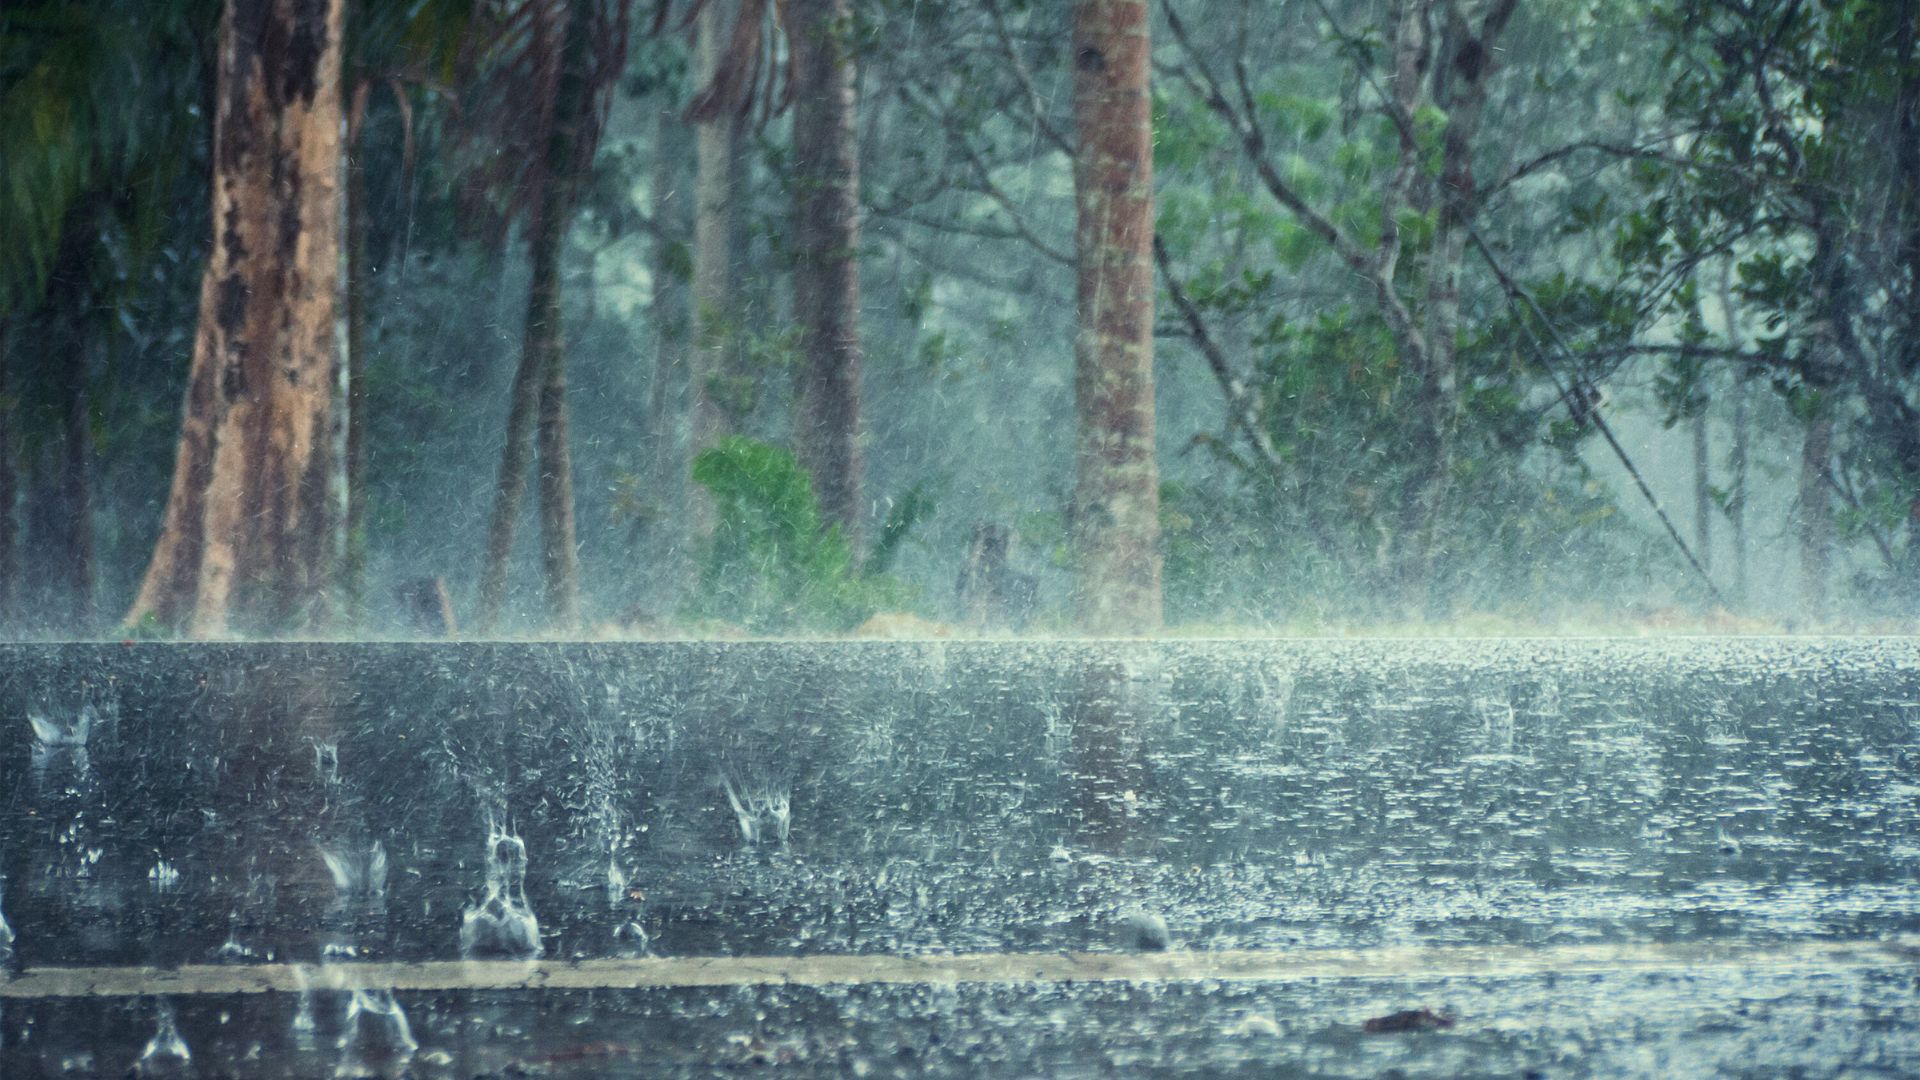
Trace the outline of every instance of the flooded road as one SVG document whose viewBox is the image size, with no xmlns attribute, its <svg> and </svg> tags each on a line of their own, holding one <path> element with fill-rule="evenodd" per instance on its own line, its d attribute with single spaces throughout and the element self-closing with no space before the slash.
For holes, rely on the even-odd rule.
<svg viewBox="0 0 1920 1080">
<path fill-rule="evenodd" d="M 837 644 L 0 646 L 0 908 L 15 936 L 0 999 L 0 1073 L 239 1075 L 708 1075 L 769 1066 L 827 1075 L 1232 1074 L 1251 1067 L 1301 1075 L 1660 1075 L 1802 1069 L 1809 1075 L 1920 1074 L 1920 644 L 1908 639 L 1678 639 L 1660 640 Z M 1386 1036 L 1364 1034 L 1364 1020 L 1416 1006 L 1440 1011 L 1453 1026 Z M 1143 914 L 1164 921 L 1171 951 L 1145 954 L 1129 925 Z"/>
</svg>

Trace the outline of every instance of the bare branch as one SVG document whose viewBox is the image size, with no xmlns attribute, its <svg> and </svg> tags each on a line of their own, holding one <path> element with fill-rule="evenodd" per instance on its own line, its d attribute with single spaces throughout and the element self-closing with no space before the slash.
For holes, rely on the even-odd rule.
<svg viewBox="0 0 1920 1080">
<path fill-rule="evenodd" d="M 1156 234 L 1153 242 L 1155 258 L 1167 283 L 1170 296 L 1188 326 L 1192 338 L 1225 396 L 1230 423 L 1242 431 L 1266 465 L 1286 482 L 1292 483 L 1290 471 L 1274 447 L 1269 434 L 1260 422 L 1248 388 L 1233 371 L 1223 351 L 1212 336 L 1200 312 L 1175 274 L 1167 248 L 1162 238 Z"/>
<path fill-rule="evenodd" d="M 993 23 L 997 39 L 1015 77 L 1024 92 L 1036 128 L 1057 149 L 1071 157 L 1074 151 L 1073 143 L 1050 120 L 1044 108 L 1042 99 L 1032 74 L 1013 41 L 1008 29 L 998 0 L 986 0 L 985 5 Z"/>
</svg>

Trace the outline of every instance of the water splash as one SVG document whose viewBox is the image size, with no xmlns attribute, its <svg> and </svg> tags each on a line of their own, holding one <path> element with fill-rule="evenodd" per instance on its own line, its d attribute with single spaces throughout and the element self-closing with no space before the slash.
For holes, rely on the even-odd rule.
<svg viewBox="0 0 1920 1080">
<path fill-rule="evenodd" d="M 82 705 L 75 716 L 66 720 L 57 719 L 43 711 L 35 710 L 29 712 L 28 719 L 38 745 L 47 748 L 66 748 L 85 747 L 98 717 L 96 709 L 90 703 Z"/>
<path fill-rule="evenodd" d="M 322 741 L 313 739 L 312 744 L 315 756 L 315 773 L 326 785 L 333 786 L 340 784 L 338 742 L 332 740 Z"/>
<path fill-rule="evenodd" d="M 1171 946 L 1171 937 L 1167 923 L 1162 916 L 1144 909 L 1135 908 L 1121 912 L 1116 922 L 1115 936 L 1120 948 L 1132 951 L 1165 951 Z"/>
<path fill-rule="evenodd" d="M 0 889 L 0 961 L 4 961 L 12 955 L 15 936 L 13 931 L 5 918 L 3 906 L 4 898 L 4 891 Z"/>
<path fill-rule="evenodd" d="M 346 1009 L 342 1032 L 337 1041 L 338 1048 L 388 1056 L 410 1056 L 419 1046 L 412 1033 L 406 1015 L 390 989 L 355 988 L 351 992 Z"/>
<path fill-rule="evenodd" d="M 164 891 L 170 890 L 178 886 L 181 876 L 179 870 L 169 862 L 162 858 L 149 870 L 148 879 L 154 888 Z"/>
<path fill-rule="evenodd" d="M 613 940 L 620 955 L 631 956 L 646 956 L 650 951 L 651 936 L 637 917 L 624 922 L 613 930 Z"/>
<path fill-rule="evenodd" d="M 319 852 L 329 871 L 335 885 L 337 898 L 343 902 L 353 898 L 359 898 L 374 901 L 384 898 L 388 877 L 388 858 L 382 843 L 376 839 L 364 852 L 343 844 L 333 848 L 320 847 Z"/>
<path fill-rule="evenodd" d="M 157 1001 L 157 1029 L 134 1064 L 132 1071 L 135 1076 L 157 1076 L 178 1075 L 186 1072 L 191 1060 L 191 1053 L 187 1044 L 180 1034 L 171 1002 L 163 998 Z"/>
<path fill-rule="evenodd" d="M 317 1029 L 317 1024 L 313 1009 L 313 995 L 305 966 L 295 965 L 292 969 L 298 989 L 296 1010 L 290 1026 L 296 1044 L 308 1050 L 312 1047 Z"/>
<path fill-rule="evenodd" d="M 247 961 L 256 958 L 256 951 L 239 940 L 239 917 L 237 911 L 229 915 L 229 934 L 224 943 L 214 949 L 212 955 L 217 962 L 232 963 Z"/>
<path fill-rule="evenodd" d="M 542 954 L 538 921 L 525 898 L 524 883 L 527 859 L 525 844 L 516 834 L 502 829 L 489 820 L 485 892 L 480 902 L 464 910 L 460 934 L 463 955 L 494 955 L 531 958 Z"/>
<path fill-rule="evenodd" d="M 768 840 L 785 843 L 790 836 L 791 816 L 790 796 L 787 791 L 769 784 L 746 788 L 744 795 L 735 787 L 731 777 L 722 774 L 721 783 L 738 823 L 743 840 L 749 845 L 757 845 Z"/>
</svg>

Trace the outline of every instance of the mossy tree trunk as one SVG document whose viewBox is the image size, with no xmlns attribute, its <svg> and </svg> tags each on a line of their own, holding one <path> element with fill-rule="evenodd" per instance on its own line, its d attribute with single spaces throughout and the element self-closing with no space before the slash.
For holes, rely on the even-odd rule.
<svg viewBox="0 0 1920 1080">
<path fill-rule="evenodd" d="M 163 528 L 128 622 L 162 632 L 204 637 L 308 630 L 324 620 L 339 544 L 340 443 L 335 439 L 334 412 L 340 372 L 336 334 L 342 141 L 341 40 L 344 0 L 228 0 L 221 25 L 213 155 L 213 244 L 202 283 L 198 326 L 175 467 Z"/>
</svg>

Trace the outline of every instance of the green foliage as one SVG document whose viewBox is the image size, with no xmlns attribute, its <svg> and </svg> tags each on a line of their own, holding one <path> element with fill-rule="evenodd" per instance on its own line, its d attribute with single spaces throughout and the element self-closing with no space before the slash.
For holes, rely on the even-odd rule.
<svg viewBox="0 0 1920 1080">
<path fill-rule="evenodd" d="M 143 235 L 153 235 L 173 193 L 165 175 L 178 166 L 201 91 L 201 45 L 219 14 L 215 0 L 117 0 L 88 4 L 42 1 L 0 4 L 0 238 L 0 319 L 38 303 L 68 223 L 69 210 L 91 190 L 115 191 L 127 196 L 129 218 Z"/>
<path fill-rule="evenodd" d="M 924 482 L 909 487 L 903 495 L 892 501 L 885 519 L 862 567 L 862 574 L 871 579 L 887 573 L 893 564 L 902 545 L 916 527 L 933 516 L 937 509 L 937 501 Z"/>
<path fill-rule="evenodd" d="M 809 477 L 789 451 L 736 435 L 722 440 L 694 458 L 692 475 L 714 501 L 715 529 L 701 565 L 701 589 L 689 614 L 696 618 L 726 620 L 756 632 L 845 631 L 860 624 L 877 611 L 902 605 L 908 598 L 906 588 L 885 575 L 857 566 L 852 548 L 836 526 L 824 524 Z M 909 495 L 882 531 L 883 563 L 929 506 L 922 496 Z"/>
</svg>

